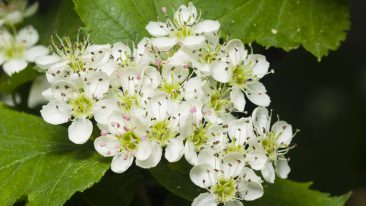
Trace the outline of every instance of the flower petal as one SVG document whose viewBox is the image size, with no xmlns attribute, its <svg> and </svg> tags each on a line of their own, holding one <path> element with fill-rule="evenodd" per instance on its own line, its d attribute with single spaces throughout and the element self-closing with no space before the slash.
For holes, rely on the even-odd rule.
<svg viewBox="0 0 366 206">
<path fill-rule="evenodd" d="M 202 188 L 207 188 L 215 184 L 216 184 L 217 180 L 216 174 L 214 170 L 210 165 L 206 164 L 201 164 L 194 166 L 190 171 L 190 178 L 193 183 Z"/>
<path fill-rule="evenodd" d="M 293 133 L 292 126 L 286 122 L 284 121 L 278 121 L 274 123 L 271 129 L 278 135 L 279 135 L 279 137 L 277 141 L 277 144 L 284 144 L 288 145 L 290 144 L 293 137 Z"/>
<path fill-rule="evenodd" d="M 159 22 L 154 22 L 150 21 L 146 26 L 145 28 L 148 32 L 151 35 L 155 37 L 161 37 L 166 36 L 170 33 L 168 33 L 168 29 L 166 28 L 166 24 Z"/>
<path fill-rule="evenodd" d="M 269 113 L 267 108 L 263 107 L 256 107 L 258 108 L 254 109 L 253 114 L 252 112 L 253 125 L 257 132 L 258 132 L 262 135 L 268 132 L 269 132 L 270 126 L 270 118 Z"/>
<path fill-rule="evenodd" d="M 27 67 L 28 63 L 24 60 L 18 59 L 12 59 L 10 60 L 5 62 L 3 66 L 3 68 L 6 74 L 10 76 L 23 70 Z"/>
<path fill-rule="evenodd" d="M 147 159 L 142 161 L 137 159 L 136 161 L 136 165 L 142 168 L 144 168 L 146 169 L 154 167 L 160 162 L 162 154 L 162 149 L 160 145 L 155 142 L 152 142 L 152 147 L 153 149 L 151 154 L 149 158 Z"/>
<path fill-rule="evenodd" d="M 138 145 L 134 155 L 136 158 L 137 159 L 143 161 L 148 159 L 152 153 L 153 149 L 152 143 L 148 140 L 144 140 L 146 141 L 141 141 Z"/>
<path fill-rule="evenodd" d="M 23 43 L 28 47 L 32 46 L 37 43 L 39 39 L 39 35 L 37 31 L 33 26 L 29 25 L 20 30 L 16 36 L 16 41 L 22 43 Z"/>
<path fill-rule="evenodd" d="M 49 123 L 52 124 L 56 125 L 61 124 L 68 122 L 71 115 L 71 110 L 69 106 L 66 103 L 60 102 L 51 101 L 46 105 L 43 106 L 40 112 L 44 120 Z"/>
<path fill-rule="evenodd" d="M 189 36 L 185 37 L 182 41 L 182 44 L 187 47 L 191 49 L 199 49 L 203 45 L 205 41 L 205 37 L 201 36 Z"/>
<path fill-rule="evenodd" d="M 170 162 L 176 162 L 180 160 L 184 153 L 184 147 L 183 142 L 181 139 L 175 138 L 176 139 L 171 139 L 168 144 L 165 150 L 165 158 Z"/>
<path fill-rule="evenodd" d="M 233 152 L 226 154 L 223 158 L 222 165 L 223 175 L 226 177 L 236 177 L 241 175 L 245 165 L 245 159 L 243 155 L 241 153 L 237 152 Z"/>
<path fill-rule="evenodd" d="M 84 144 L 88 140 L 91 135 L 93 130 L 93 126 L 92 122 L 88 119 L 80 118 L 82 119 L 77 119 L 74 121 L 72 123 L 69 127 L 68 130 L 68 134 L 69 138 L 73 143 L 78 144 Z"/>
<path fill-rule="evenodd" d="M 94 144 L 94 146 L 97 152 L 105 157 L 115 156 L 119 151 L 120 147 L 120 141 L 112 135 L 104 135 L 106 136 L 101 136 L 95 139 Z"/>
<path fill-rule="evenodd" d="M 280 178 L 285 179 L 287 178 L 289 173 L 290 173 L 291 169 L 289 166 L 287 159 L 283 156 L 280 156 L 275 164 L 275 169 L 276 173 Z"/>
<path fill-rule="evenodd" d="M 244 90 L 249 100 L 253 103 L 259 106 L 265 106 L 265 107 L 269 106 L 270 102 L 270 97 L 265 93 L 267 92 L 264 86 L 261 82 L 253 80 L 254 81 L 250 81 L 245 84 L 245 90 Z"/>
<path fill-rule="evenodd" d="M 235 87 L 234 87 L 230 93 L 230 99 L 232 102 L 234 106 L 234 108 L 241 112 L 243 112 L 245 107 L 245 101 L 244 94 L 239 88 Z"/>
<path fill-rule="evenodd" d="M 229 41 L 225 48 L 225 51 L 228 52 L 230 60 L 229 61 L 235 66 L 236 66 L 242 63 L 247 56 L 247 51 L 244 47 L 244 45 L 240 40 L 236 39 Z"/>
<path fill-rule="evenodd" d="M 260 183 L 254 182 L 255 181 L 248 182 L 244 180 L 240 180 L 238 183 L 238 189 L 240 197 L 247 201 L 252 201 L 257 199 L 263 196 L 264 192 L 263 187 Z"/>
<path fill-rule="evenodd" d="M 216 198 L 214 194 L 206 193 L 202 193 L 193 200 L 192 206 L 218 206 Z"/>
<path fill-rule="evenodd" d="M 220 23 L 217 21 L 209 20 L 205 20 L 195 25 L 194 30 L 194 32 L 199 34 L 206 33 L 217 32 L 220 28 Z"/>
<path fill-rule="evenodd" d="M 184 148 L 185 158 L 189 164 L 190 163 L 192 165 L 196 165 L 198 161 L 198 157 L 195 147 L 193 143 L 189 141 L 188 140 L 185 144 L 185 150 Z"/>
<path fill-rule="evenodd" d="M 134 159 L 133 155 L 129 154 L 117 154 L 117 155 L 113 157 L 111 165 L 111 170 L 116 173 L 122 173 L 126 171 L 132 164 Z"/>
<path fill-rule="evenodd" d="M 247 158 L 247 160 L 252 169 L 257 170 L 261 170 L 265 165 L 268 159 L 265 152 L 261 150 L 253 150 L 255 151 L 248 152 L 246 156 Z"/>
<path fill-rule="evenodd" d="M 275 177 L 275 171 L 273 166 L 271 162 L 269 161 L 267 161 L 267 162 L 261 171 L 263 177 L 266 181 L 270 183 L 274 183 Z"/>
<path fill-rule="evenodd" d="M 225 206 L 243 206 L 243 203 L 238 200 L 233 200 L 235 201 L 231 201 L 227 202 Z"/>
<path fill-rule="evenodd" d="M 163 37 L 159 37 L 152 40 L 152 45 L 158 49 L 163 51 L 167 51 L 171 49 L 173 46 L 177 44 L 177 42 L 178 42 L 176 38 Z"/>
<path fill-rule="evenodd" d="M 216 80 L 222 83 L 226 83 L 229 82 L 230 79 L 232 74 L 230 68 L 228 67 L 229 65 L 224 62 L 214 62 L 211 66 L 211 76 Z"/>
<path fill-rule="evenodd" d="M 102 99 L 95 104 L 93 110 L 94 118 L 96 121 L 97 122 L 101 124 L 106 124 L 108 123 L 108 119 L 112 113 L 119 110 L 118 106 L 116 102 L 116 101 L 111 100 L 107 99 Z"/>
<path fill-rule="evenodd" d="M 25 55 L 26 60 L 30 62 L 34 62 L 37 57 L 46 56 L 48 54 L 49 50 L 47 47 L 40 45 L 32 47 L 30 49 L 26 50 Z"/>
<path fill-rule="evenodd" d="M 254 75 L 258 78 L 260 79 L 261 78 L 268 73 L 269 66 L 270 66 L 268 61 L 267 61 L 265 56 L 258 54 L 250 54 L 247 61 L 253 62 L 251 63 L 253 64 L 252 71 L 252 75 Z"/>
</svg>

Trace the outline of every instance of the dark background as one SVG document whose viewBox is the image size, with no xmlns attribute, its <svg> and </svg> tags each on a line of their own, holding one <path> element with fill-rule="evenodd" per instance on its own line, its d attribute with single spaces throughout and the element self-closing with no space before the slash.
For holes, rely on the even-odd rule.
<svg viewBox="0 0 366 206">
<path fill-rule="evenodd" d="M 352 0 L 350 4 L 351 8 L 351 29 L 348 33 L 346 40 L 336 52 L 332 52 L 320 62 L 310 54 L 302 49 L 287 53 L 274 49 L 268 50 L 272 67 L 276 71 L 275 75 L 267 76 L 265 82 L 272 100 L 271 104 L 275 114 L 279 113 L 281 118 L 288 121 L 301 131 L 295 138 L 295 142 L 298 146 L 290 153 L 292 170 L 289 178 L 300 181 L 314 181 L 313 188 L 333 194 L 343 194 L 350 190 L 354 191 L 349 206 L 366 206 L 366 200 L 366 14 L 366 1 Z"/>
</svg>

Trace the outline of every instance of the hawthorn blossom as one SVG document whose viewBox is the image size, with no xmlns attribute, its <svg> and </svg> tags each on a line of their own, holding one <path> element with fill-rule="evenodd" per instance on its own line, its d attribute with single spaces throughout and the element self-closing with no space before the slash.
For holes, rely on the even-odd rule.
<svg viewBox="0 0 366 206">
<path fill-rule="evenodd" d="M 262 161 L 266 162 L 264 166 L 261 170 L 264 179 L 269 182 L 273 184 L 275 177 L 275 173 L 281 178 L 287 178 L 290 171 L 290 166 L 289 168 L 288 161 L 284 155 L 292 148 L 291 143 L 293 137 L 294 137 L 293 131 L 291 125 L 284 121 L 278 121 L 274 123 L 271 128 L 271 117 L 268 111 L 265 107 L 259 107 L 254 110 L 252 115 L 255 134 L 255 142 L 251 143 L 259 150 L 262 150 L 267 155 L 261 157 Z"/>
<path fill-rule="evenodd" d="M 33 15 L 38 9 L 38 2 L 36 2 L 31 5 L 27 7 L 27 1 L 25 0 L 12 0 L 10 1 L 1 1 L 0 4 L 0 26 L 5 25 L 13 25 L 22 22 L 25 17 L 28 17 Z"/>
<path fill-rule="evenodd" d="M 220 23 L 217 21 L 208 20 L 200 21 L 196 7 L 190 2 L 187 6 L 182 4 L 174 14 L 174 19 L 170 21 L 167 17 L 166 22 L 155 22 L 151 21 L 147 24 L 146 29 L 151 35 L 156 37 L 152 39 L 152 45 L 158 49 L 165 51 L 170 49 L 177 44 L 180 44 L 193 49 L 200 47 L 204 43 L 206 39 L 205 35 L 207 34 L 216 33 L 220 27 Z"/>
<path fill-rule="evenodd" d="M 192 168 L 190 172 L 190 177 L 194 184 L 209 191 L 201 194 L 193 200 L 192 206 L 216 206 L 220 204 L 231 206 L 244 205 L 239 200 L 251 201 L 260 198 L 263 194 L 263 188 L 261 184 L 261 179 L 250 169 L 246 167 L 244 161 L 245 161 L 244 156 L 239 153 L 229 153 L 220 159 L 215 156 L 210 156 L 206 157 L 206 161 L 200 163 Z"/>
<path fill-rule="evenodd" d="M 40 45 L 34 45 L 38 42 L 39 38 L 38 32 L 35 30 L 33 26 L 27 26 L 18 31 L 18 33 L 14 34 L 4 28 L 0 28 L 0 64 L 3 68 L 6 74 L 10 76 L 23 70 L 29 65 L 27 64 L 34 62 L 37 57 L 44 56 L 48 54 L 48 48 Z"/>
<path fill-rule="evenodd" d="M 233 88 L 230 94 L 230 98 L 237 110 L 243 111 L 245 103 L 244 92 L 250 101 L 259 106 L 269 106 L 270 102 L 270 99 L 263 84 L 259 80 L 268 73 L 269 64 L 263 55 L 253 54 L 246 54 L 248 53 L 243 44 L 240 40 L 230 40 L 223 49 L 223 51 L 220 57 L 220 61 L 216 61 L 211 68 L 211 74 L 213 78 L 219 82 L 228 84 Z"/>
</svg>

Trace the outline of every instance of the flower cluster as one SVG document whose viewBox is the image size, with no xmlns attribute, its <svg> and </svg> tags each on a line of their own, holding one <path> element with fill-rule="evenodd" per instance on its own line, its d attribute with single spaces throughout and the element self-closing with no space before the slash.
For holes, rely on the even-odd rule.
<svg viewBox="0 0 366 206">
<path fill-rule="evenodd" d="M 43 96 L 50 102 L 40 110 L 44 120 L 52 124 L 60 124 L 71 122 L 68 131 L 69 140 L 77 144 L 83 144 L 92 136 L 94 120 L 101 133 L 94 141 L 96 152 L 106 157 L 112 157 L 111 170 L 117 173 L 124 173 L 133 163 L 142 168 L 154 168 L 163 157 L 170 162 L 176 162 L 183 158 L 193 166 L 190 172 L 190 177 L 194 184 L 208 191 L 194 199 L 193 206 L 230 205 L 242 205 L 242 200 L 249 201 L 259 198 L 263 195 L 262 181 L 273 183 L 276 175 L 281 178 L 286 178 L 290 170 L 285 154 L 291 149 L 291 141 L 294 136 L 291 125 L 283 121 L 276 121 L 271 127 L 271 114 L 266 107 L 271 103 L 264 86 L 259 80 L 271 72 L 265 57 L 248 51 L 240 40 L 221 41 L 219 35 L 220 23 L 212 20 L 202 20 L 193 4 L 189 2 L 188 6 L 182 5 L 175 11 L 173 20 L 169 18 L 164 7 L 165 21 L 149 22 L 146 29 L 153 37 L 143 39 L 131 48 L 120 42 L 102 45 L 91 44 L 87 38 L 79 39 L 74 43 L 68 38 L 57 38 L 59 44 L 55 43 L 52 54 L 38 59 L 37 63 L 47 71 L 46 75 L 51 87 L 43 92 Z M 258 106 L 249 117 L 245 110 L 246 99 Z"/>
<path fill-rule="evenodd" d="M 28 17 L 34 14 L 38 8 L 38 3 L 35 3 L 27 7 L 27 0 L 14 0 L 12 1 L 1 1 L 0 4 L 0 66 L 2 66 L 5 73 L 10 76 L 15 73 L 22 71 L 27 67 L 29 62 L 35 62 L 36 58 L 45 55 L 49 52 L 47 47 L 36 45 L 39 39 L 38 32 L 30 25 L 24 27 L 17 31 L 17 24 L 21 23 L 25 17 Z"/>
</svg>

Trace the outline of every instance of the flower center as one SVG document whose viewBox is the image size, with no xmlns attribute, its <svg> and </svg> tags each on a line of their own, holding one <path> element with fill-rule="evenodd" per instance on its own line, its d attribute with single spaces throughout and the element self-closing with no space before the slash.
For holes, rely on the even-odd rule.
<svg viewBox="0 0 366 206">
<path fill-rule="evenodd" d="M 219 90 L 217 91 L 210 96 L 210 107 L 214 109 L 216 111 L 220 111 L 230 102 L 226 99 L 221 97 L 221 93 Z"/>
<path fill-rule="evenodd" d="M 155 122 L 151 127 L 150 125 L 150 129 L 147 135 L 148 138 L 154 140 L 164 146 L 167 144 L 168 140 L 174 137 L 174 133 L 171 128 L 170 130 L 169 124 L 169 120 L 161 120 L 163 121 L 159 121 Z"/>
<path fill-rule="evenodd" d="M 173 34 L 176 38 L 180 39 L 184 39 L 185 37 L 193 35 L 192 34 L 192 30 L 190 26 L 184 25 L 182 26 L 177 26 L 177 28 Z"/>
<path fill-rule="evenodd" d="M 116 137 L 120 140 L 122 146 L 127 150 L 130 151 L 132 151 L 136 150 L 138 144 L 140 143 L 141 139 L 141 138 L 132 131 L 127 131 L 127 132 L 121 135 Z"/>
<path fill-rule="evenodd" d="M 246 153 L 246 149 L 245 148 L 242 144 L 238 144 L 234 141 L 226 145 L 225 151 L 224 149 L 225 154 L 236 152 L 238 152 L 242 154 L 245 154 Z"/>
<path fill-rule="evenodd" d="M 214 61 L 215 61 L 217 56 L 219 52 L 221 47 L 220 45 L 216 47 L 213 49 L 211 45 L 209 44 L 207 48 L 200 54 L 200 61 L 203 63 L 210 64 Z"/>
<path fill-rule="evenodd" d="M 188 137 L 188 141 L 192 142 L 195 146 L 196 151 L 199 152 L 203 144 L 207 141 L 208 137 L 207 132 L 207 128 L 203 127 L 205 126 L 201 124 L 199 127 L 195 127 L 193 134 L 194 135 L 192 135 Z"/>
<path fill-rule="evenodd" d="M 164 82 L 161 86 L 161 90 L 167 93 L 174 99 L 178 99 L 178 96 L 179 98 L 181 92 L 180 91 L 181 86 L 180 82 L 174 83 L 170 83 L 166 81 L 164 81 Z"/>
<path fill-rule="evenodd" d="M 5 48 L 5 57 L 8 59 L 20 58 L 24 56 L 25 49 L 26 49 L 24 44 L 16 42 L 13 42 L 9 47 Z"/>
<path fill-rule="evenodd" d="M 139 106 L 139 102 L 137 96 L 135 95 L 124 94 L 122 95 L 118 95 L 120 102 L 119 100 L 119 104 L 120 108 L 126 111 L 130 111 L 134 106 Z"/>
<path fill-rule="evenodd" d="M 277 138 L 278 140 L 279 135 L 276 135 L 275 132 L 268 132 L 267 136 L 261 140 L 261 144 L 263 149 L 267 152 L 268 155 L 271 160 L 275 160 L 277 159 L 277 155 L 278 145 L 276 144 Z"/>
<path fill-rule="evenodd" d="M 235 180 L 232 178 L 227 179 L 225 178 L 220 178 L 216 184 L 214 185 L 212 189 L 214 194 L 215 194 L 219 202 L 222 203 L 226 204 L 229 201 L 234 199 L 235 197 L 236 191 Z"/>
<path fill-rule="evenodd" d="M 88 117 L 86 118 L 90 118 L 94 115 L 93 114 L 94 101 L 83 95 L 69 101 L 69 104 L 72 106 L 73 110 L 73 116 L 77 118 Z"/>
<path fill-rule="evenodd" d="M 230 82 L 231 85 L 240 86 L 238 87 L 242 88 L 248 79 L 252 77 L 252 70 L 247 68 L 247 67 L 243 65 L 239 65 L 234 68 L 232 74 L 232 79 Z"/>
</svg>

